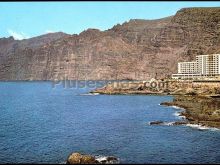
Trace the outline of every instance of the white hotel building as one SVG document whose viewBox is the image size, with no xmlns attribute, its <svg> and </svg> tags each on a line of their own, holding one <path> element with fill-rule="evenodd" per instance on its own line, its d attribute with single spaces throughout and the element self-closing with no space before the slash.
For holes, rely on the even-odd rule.
<svg viewBox="0 0 220 165">
<path fill-rule="evenodd" d="M 200 55 L 196 56 L 196 61 L 190 62 L 182 62 L 178 63 L 178 73 L 172 75 L 172 78 L 177 79 L 187 79 L 191 78 L 195 79 L 196 78 L 211 77 L 215 77 L 220 76 L 220 54 L 214 54 L 212 55 Z"/>
</svg>

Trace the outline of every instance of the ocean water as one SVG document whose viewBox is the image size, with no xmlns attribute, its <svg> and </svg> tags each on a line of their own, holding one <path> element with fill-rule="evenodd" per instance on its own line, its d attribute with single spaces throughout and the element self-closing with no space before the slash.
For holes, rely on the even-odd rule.
<svg viewBox="0 0 220 165">
<path fill-rule="evenodd" d="M 160 120 L 168 122 L 181 120 L 175 113 L 179 110 L 172 107 L 166 107 L 158 105 L 164 101 L 168 101 L 172 100 L 172 96 L 116 95 L 85 95 L 90 89 L 64 89 L 62 85 L 52 88 L 51 82 L 0 82 L 0 163 L 64 163 L 71 152 L 80 152 L 93 155 L 114 156 L 120 159 L 120 163 L 220 163 L 220 131 L 208 129 L 202 130 L 193 127 L 183 126 L 164 126 L 148 125 L 150 121 Z"/>
</svg>

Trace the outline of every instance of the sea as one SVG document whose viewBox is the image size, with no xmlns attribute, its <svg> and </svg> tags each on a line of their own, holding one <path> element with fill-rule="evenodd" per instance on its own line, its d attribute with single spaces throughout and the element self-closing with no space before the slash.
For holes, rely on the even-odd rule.
<svg viewBox="0 0 220 165">
<path fill-rule="evenodd" d="M 0 163 L 65 163 L 69 155 L 73 152 L 78 152 L 98 156 L 113 156 L 118 158 L 120 163 L 220 163 L 220 130 L 211 128 L 204 128 L 194 125 L 173 126 L 168 124 L 162 125 L 150 125 L 149 122 L 161 120 L 168 123 L 184 119 L 176 114 L 183 110 L 176 107 L 168 107 L 159 105 L 161 102 L 172 101 L 172 96 L 127 95 L 110 95 L 88 94 L 94 88 L 88 87 L 73 87 L 66 88 L 61 84 L 56 84 L 56 87 L 51 81 L 37 81 L 29 82 L 21 81 L 19 82 L 0 82 Z"/>
</svg>

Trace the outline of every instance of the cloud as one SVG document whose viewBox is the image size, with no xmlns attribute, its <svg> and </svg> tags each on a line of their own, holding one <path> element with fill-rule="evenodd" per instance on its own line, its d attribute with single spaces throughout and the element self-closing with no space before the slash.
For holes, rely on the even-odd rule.
<svg viewBox="0 0 220 165">
<path fill-rule="evenodd" d="M 31 38 L 25 34 L 26 33 L 20 32 L 19 33 L 9 29 L 7 30 L 11 37 L 12 35 L 14 39 L 17 40 L 21 40 Z"/>
<path fill-rule="evenodd" d="M 54 31 L 50 30 L 46 30 L 45 33 L 54 33 Z"/>
</svg>

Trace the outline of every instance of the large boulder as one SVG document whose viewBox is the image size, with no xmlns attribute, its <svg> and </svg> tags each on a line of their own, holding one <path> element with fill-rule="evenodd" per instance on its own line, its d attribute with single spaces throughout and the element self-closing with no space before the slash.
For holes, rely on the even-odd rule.
<svg viewBox="0 0 220 165">
<path fill-rule="evenodd" d="M 68 158 L 66 163 L 69 164 L 114 164 L 119 163 L 119 159 L 115 157 L 111 156 L 96 156 L 96 157 L 94 156 L 81 154 L 76 152 L 75 152 L 71 154 Z"/>
<path fill-rule="evenodd" d="M 83 155 L 79 153 L 73 153 L 68 157 L 67 162 L 67 164 L 97 164 L 100 162 L 96 161 L 95 157 L 88 155 Z"/>
</svg>

